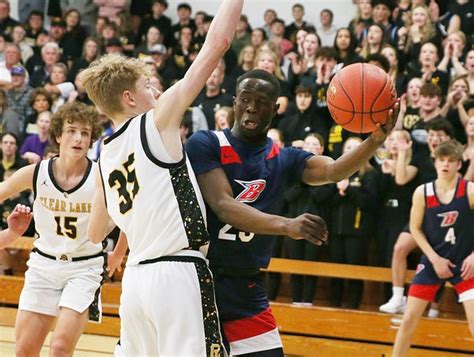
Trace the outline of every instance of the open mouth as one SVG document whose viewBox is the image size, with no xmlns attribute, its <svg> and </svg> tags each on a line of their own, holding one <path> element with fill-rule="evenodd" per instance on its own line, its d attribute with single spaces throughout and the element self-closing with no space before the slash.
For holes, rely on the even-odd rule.
<svg viewBox="0 0 474 357">
<path fill-rule="evenodd" d="M 258 125 L 255 121 L 250 120 L 246 120 L 243 122 L 243 126 L 247 129 L 256 129 Z"/>
</svg>

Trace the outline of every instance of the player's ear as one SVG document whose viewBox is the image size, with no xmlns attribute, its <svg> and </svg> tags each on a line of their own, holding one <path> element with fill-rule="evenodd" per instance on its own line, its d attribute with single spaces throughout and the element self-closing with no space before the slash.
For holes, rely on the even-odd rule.
<svg viewBox="0 0 474 357">
<path fill-rule="evenodd" d="M 127 90 L 123 92 L 122 97 L 122 98 L 126 105 L 134 107 L 136 105 L 135 98 L 134 100 L 132 93 L 129 91 Z"/>
<path fill-rule="evenodd" d="M 277 113 L 280 107 L 280 104 L 279 103 L 275 103 L 274 109 L 273 111 L 273 115 L 274 117 Z"/>
</svg>

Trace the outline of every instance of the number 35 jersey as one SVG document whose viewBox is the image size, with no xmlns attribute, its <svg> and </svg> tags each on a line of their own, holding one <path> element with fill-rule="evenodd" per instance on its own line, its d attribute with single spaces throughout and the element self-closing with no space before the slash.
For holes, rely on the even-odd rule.
<svg viewBox="0 0 474 357">
<path fill-rule="evenodd" d="M 467 181 L 463 179 L 458 179 L 456 190 L 453 198 L 450 203 L 445 204 L 441 203 L 437 196 L 434 182 L 425 183 L 425 214 L 422 228 L 427 237 L 428 241 L 435 251 L 441 256 L 450 260 L 460 268 L 463 260 L 467 256 L 474 250 L 474 211 L 470 206 L 467 191 Z"/>
<path fill-rule="evenodd" d="M 205 224 L 205 206 L 190 164 L 183 150 L 182 160 L 174 163 L 167 153 L 153 119 L 153 109 L 147 113 L 131 119 L 119 128 L 114 134 L 104 141 L 104 147 L 100 157 L 99 165 L 105 194 L 107 210 L 114 223 L 127 235 L 130 250 L 127 265 L 135 265 L 142 261 L 174 254 L 183 249 L 201 250 L 204 254 L 210 241 Z"/>
<path fill-rule="evenodd" d="M 97 165 L 89 160 L 87 168 L 81 181 L 73 188 L 65 191 L 54 178 L 53 169 L 54 158 L 47 160 L 43 160 L 35 167 L 33 183 L 35 198 L 33 208 L 35 226 L 38 237 L 34 244 L 40 250 L 48 254 L 58 256 L 62 254 L 69 254 L 73 257 L 92 255 L 102 250 L 102 245 L 91 243 L 87 235 L 88 224 L 91 212 L 92 200 L 96 185 L 96 174 Z"/>
<path fill-rule="evenodd" d="M 266 213 L 279 214 L 283 200 L 283 190 L 289 179 L 296 181 L 301 180 L 306 160 L 313 154 L 294 148 L 279 149 L 269 137 L 264 145 L 248 144 L 236 138 L 228 128 L 221 132 L 213 131 L 199 131 L 191 136 L 186 145 L 186 150 L 197 176 L 218 168 L 222 168 L 227 177 L 235 199 Z M 275 237 L 254 234 L 250 232 L 243 232 L 219 220 L 216 214 L 209 208 L 207 212 L 208 216 L 208 228 L 211 241 L 208 254 L 211 267 L 223 267 L 241 269 L 252 269 L 266 267 L 270 261 Z"/>
</svg>

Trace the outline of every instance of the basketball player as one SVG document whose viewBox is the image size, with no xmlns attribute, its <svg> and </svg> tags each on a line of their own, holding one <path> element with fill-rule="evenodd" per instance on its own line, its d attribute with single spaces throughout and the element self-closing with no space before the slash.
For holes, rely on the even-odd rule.
<svg viewBox="0 0 474 357">
<path fill-rule="evenodd" d="M 90 98 L 115 124 L 117 131 L 105 141 L 100 160 L 101 185 L 97 187 L 89 233 L 92 242 L 102 241 L 109 216 L 126 235 L 130 250 L 123 279 L 120 311 L 121 321 L 121 352 L 125 355 L 170 355 L 205 356 L 222 354 L 218 320 L 214 299 L 213 281 L 205 257 L 209 240 L 206 228 L 204 205 L 192 168 L 185 155 L 179 133 L 181 119 L 230 45 L 243 5 L 243 0 L 224 0 L 212 23 L 203 46 L 184 78 L 161 95 L 150 83 L 149 75 L 140 60 L 110 55 L 104 57 L 83 72 L 82 82 Z"/>
<path fill-rule="evenodd" d="M 268 299 L 259 277 L 259 269 L 267 266 L 271 258 L 273 239 L 269 235 L 286 235 L 296 239 L 305 238 L 319 245 L 328 238 L 323 219 L 305 214 L 293 219 L 276 216 L 272 213 L 278 209 L 281 201 L 283 184 L 288 180 L 300 180 L 309 185 L 320 185 L 331 182 L 338 182 L 350 176 L 374 155 L 375 151 L 383 142 L 395 123 L 394 109 L 389 112 L 386 125 L 378 128 L 356 149 L 340 157 L 337 161 L 325 156 L 314 156 L 308 152 L 292 148 L 279 149 L 267 136 L 267 132 L 278 109 L 279 83 L 270 73 L 260 70 L 252 70 L 238 78 L 236 96 L 234 103 L 235 120 L 233 128 L 221 132 L 199 131 L 188 140 L 186 148 L 196 174 L 204 199 L 210 208 L 208 212 L 208 227 L 211 240 L 208 257 L 215 281 L 216 298 L 225 336 L 230 345 L 230 353 L 234 355 L 255 356 L 283 356 L 282 346 L 275 320 L 269 307 Z M 301 222 L 308 222 L 301 231 Z"/>
<path fill-rule="evenodd" d="M 51 137 L 59 147 L 59 156 L 20 169 L 7 181 L 0 183 L 0 202 L 25 190 L 33 190 L 35 199 L 33 205 L 35 225 L 38 236 L 28 262 L 28 269 L 25 275 L 25 283 L 20 297 L 17 317 L 15 326 L 16 354 L 20 356 L 38 356 L 47 335 L 56 319 L 56 323 L 50 346 L 51 355 L 71 355 L 88 319 L 98 321 L 100 317 L 99 296 L 104 264 L 104 258 L 101 244 L 91 244 L 87 236 L 87 229 L 95 186 L 95 165 L 86 156 L 91 144 L 101 133 L 97 125 L 98 115 L 95 109 L 79 103 L 64 105 L 53 115 L 50 132 Z"/>
<path fill-rule="evenodd" d="M 14 241 L 18 238 L 22 236 L 28 228 L 31 221 L 32 216 L 30 207 L 18 204 L 7 219 L 8 224 L 8 228 L 4 230 L 0 231 L 0 249 L 4 248 Z"/>
<path fill-rule="evenodd" d="M 410 230 L 414 238 L 424 254 L 421 259 L 409 290 L 406 310 L 395 340 L 393 355 L 397 357 L 406 356 L 411 343 L 411 338 L 419 320 L 429 302 L 433 301 L 438 290 L 445 281 L 449 281 L 454 287 L 459 296 L 459 302 L 463 303 L 467 317 L 471 334 L 474 335 L 474 278 L 472 274 L 472 267 L 474 240 L 474 183 L 466 181 L 458 175 L 458 171 L 461 167 L 463 147 L 453 139 L 438 146 L 434 152 L 437 180 L 419 186 L 414 192 L 410 220 Z"/>
</svg>

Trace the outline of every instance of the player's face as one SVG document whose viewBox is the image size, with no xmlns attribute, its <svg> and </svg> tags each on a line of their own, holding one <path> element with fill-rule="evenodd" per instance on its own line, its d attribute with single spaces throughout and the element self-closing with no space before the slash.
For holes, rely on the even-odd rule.
<svg viewBox="0 0 474 357">
<path fill-rule="evenodd" d="M 90 146 L 91 142 L 92 131 L 90 126 L 86 124 L 79 122 L 74 121 L 70 123 L 66 122 L 64 123 L 62 132 L 60 136 L 56 138 L 59 145 L 59 149 L 61 154 L 67 154 L 73 157 L 85 157 Z"/>
<path fill-rule="evenodd" d="M 156 106 L 158 98 L 161 94 L 158 89 L 153 86 L 149 78 L 143 76 L 137 81 L 133 95 L 134 100 L 136 105 L 135 109 L 137 113 L 141 113 L 146 112 L 150 110 Z"/>
<path fill-rule="evenodd" d="M 265 136 L 272 119 L 275 115 L 278 108 L 274 98 L 270 97 L 273 89 L 270 83 L 261 79 L 249 78 L 241 82 L 237 90 L 237 95 L 234 101 L 235 122 L 234 127 L 240 137 L 246 137 L 250 139 L 256 137 Z"/>
<path fill-rule="evenodd" d="M 453 178 L 461 167 L 461 162 L 452 157 L 446 156 L 442 156 L 435 159 L 435 166 L 437 173 L 438 178 Z"/>
</svg>

